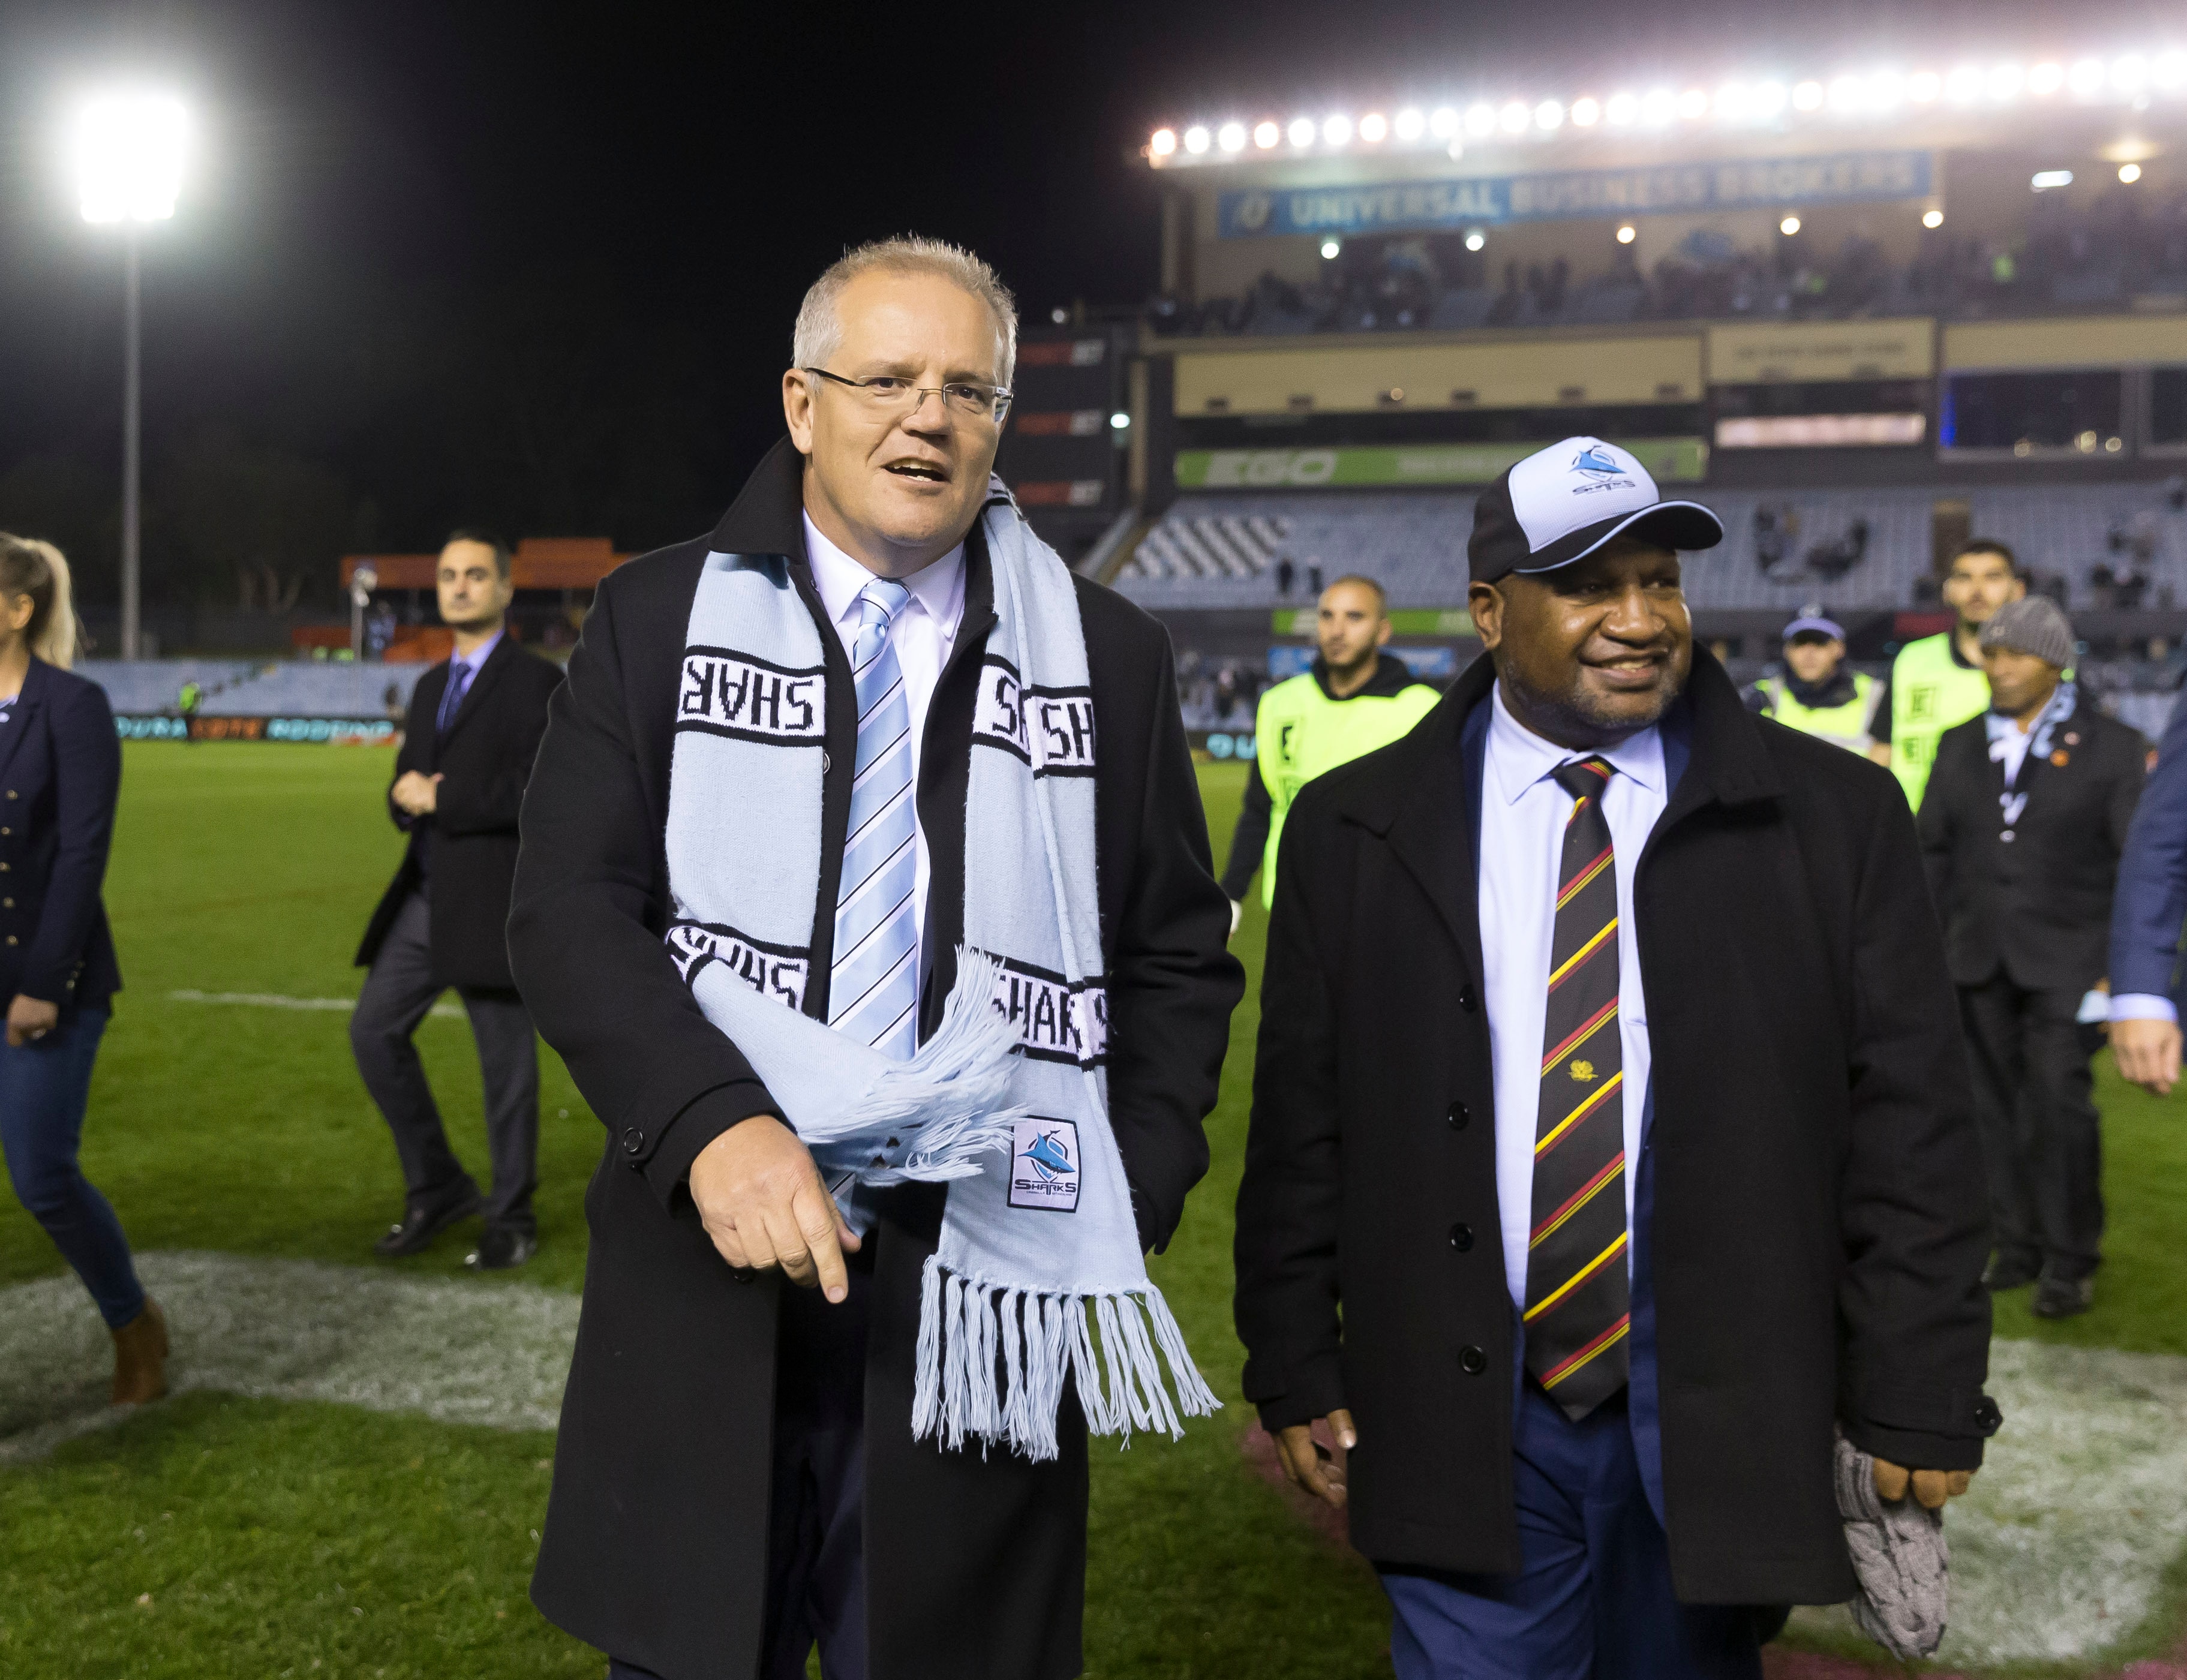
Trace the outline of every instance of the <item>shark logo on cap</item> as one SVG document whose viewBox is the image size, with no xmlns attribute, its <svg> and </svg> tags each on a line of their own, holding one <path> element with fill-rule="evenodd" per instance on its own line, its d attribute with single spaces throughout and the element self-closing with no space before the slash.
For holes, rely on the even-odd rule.
<svg viewBox="0 0 2187 1680">
<path fill-rule="evenodd" d="M 1571 463 L 1571 470 L 1588 474 L 1599 478 L 1620 475 L 1625 469 L 1599 445 L 1589 443 Z"/>
</svg>

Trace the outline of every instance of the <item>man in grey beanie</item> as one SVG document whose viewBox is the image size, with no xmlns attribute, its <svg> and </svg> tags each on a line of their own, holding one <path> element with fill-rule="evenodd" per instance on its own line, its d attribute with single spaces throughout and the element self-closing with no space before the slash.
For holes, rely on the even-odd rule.
<svg viewBox="0 0 2187 1680">
<path fill-rule="evenodd" d="M 2075 659 L 2072 626 L 2055 602 L 2037 595 L 2001 605 L 1979 636 L 1993 699 L 1989 711 L 1942 735 L 1919 814 L 1918 828 L 1960 1005 L 1984 1145 L 1995 1250 L 1985 1280 L 1993 1291 L 2036 1284 L 2032 1310 L 2043 1318 L 2071 1317 L 2092 1305 L 2104 1216 L 2099 1180 L 2100 1142 L 2089 1061 L 2100 1041 L 2112 896 L 2120 856 L 2144 779 L 2145 744 L 2138 733 L 2085 702 L 2068 675 Z"/>
</svg>

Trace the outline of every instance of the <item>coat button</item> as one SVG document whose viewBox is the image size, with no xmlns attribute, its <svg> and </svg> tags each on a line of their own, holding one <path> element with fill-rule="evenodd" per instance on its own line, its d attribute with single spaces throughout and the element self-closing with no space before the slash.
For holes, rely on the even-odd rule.
<svg viewBox="0 0 2187 1680">
<path fill-rule="evenodd" d="M 2002 1413 L 1996 1402 L 1986 1394 L 1979 1398 L 1973 1407 L 1973 1421 L 1985 1436 L 1995 1434 L 2003 1422 Z"/>
<path fill-rule="evenodd" d="M 1474 1233 L 1470 1225 L 1462 1222 L 1454 1224 L 1450 1228 L 1449 1240 L 1451 1247 L 1459 1253 L 1468 1253 L 1474 1245 Z"/>
<path fill-rule="evenodd" d="M 621 1144 L 626 1155 L 637 1155 L 644 1147 L 644 1135 L 639 1128 L 630 1127 L 622 1135 Z"/>
<path fill-rule="evenodd" d="M 10 947 L 15 947 L 18 943 L 17 936 L 10 935 L 6 937 L 6 944 Z"/>
<path fill-rule="evenodd" d="M 1487 1370 L 1488 1363 L 1487 1357 L 1482 1349 L 1476 1346 L 1468 1346 L 1460 1350 L 1459 1361 L 1462 1370 L 1469 1375 L 1479 1376 Z"/>
<path fill-rule="evenodd" d="M 1470 986 L 1461 987 L 1458 1001 L 1462 1010 L 1470 1013 L 1476 1011 L 1478 1007 L 1477 996 Z"/>
<path fill-rule="evenodd" d="M 2015 840 L 2015 831 L 2010 829 L 2002 831 L 1999 837 L 2001 841 L 2009 843 Z"/>
<path fill-rule="evenodd" d="M 1453 1099 L 1448 1106 L 1446 1117 L 1448 1126 L 1453 1130 L 1463 1130 L 1470 1121 L 1470 1111 L 1464 1101 Z"/>
</svg>

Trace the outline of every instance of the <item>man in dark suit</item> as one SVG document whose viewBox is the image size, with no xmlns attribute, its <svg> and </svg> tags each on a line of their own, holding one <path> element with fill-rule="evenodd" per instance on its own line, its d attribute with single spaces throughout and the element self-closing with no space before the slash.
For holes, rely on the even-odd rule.
<svg viewBox="0 0 2187 1680">
<path fill-rule="evenodd" d="M 1980 633 L 1993 697 L 1990 711 L 1942 735 L 1918 818 L 1922 845 L 1959 996 L 1987 1162 L 1996 1252 L 1985 1278 L 1993 1290 L 2037 1285 L 2031 1310 L 2049 1318 L 2080 1313 L 2092 1305 L 2103 1224 L 2099 1121 L 2089 1065 L 2109 1007 L 2092 992 L 2105 983 L 2115 879 L 2145 778 L 2145 744 L 2136 730 L 2103 715 L 2063 678 L 2075 655 L 2066 614 L 2047 597 L 2032 596 L 2001 607 Z"/>
<path fill-rule="evenodd" d="M 922 1283 L 950 1192 L 936 1183 L 859 1194 L 874 1222 L 863 1240 L 848 1234 L 806 1148 L 738 1045 L 706 1020 L 662 941 L 672 919 L 666 854 L 670 766 L 694 601 L 709 555 L 779 556 L 824 660 L 819 880 L 801 1008 L 824 1023 L 861 723 L 848 649 L 870 632 L 901 666 L 908 740 L 922 744 L 907 787 L 919 846 L 910 1009 L 921 1041 L 940 1026 L 964 935 L 973 721 L 995 614 L 995 576 L 980 530 L 1015 352 L 1015 307 L 987 265 L 946 244 L 905 239 L 854 250 L 814 284 L 800 314 L 783 396 L 789 430 L 711 535 L 629 562 L 598 593 L 528 789 L 510 947 L 527 1001 L 607 1129 L 607 1149 L 587 1198 L 592 1234 L 585 1297 L 533 1597 L 552 1621 L 611 1654 L 614 1674 L 691 1680 L 796 1680 L 816 1642 L 831 1680 L 1059 1680 L 1080 1672 L 1088 1489 L 1087 1432 L 1076 1398 L 1063 1400 L 1056 1459 L 941 1448 L 910 1430 Z M 1209 1158 L 1204 1134 L 1243 973 L 1225 951 L 1228 906 L 1215 880 L 1164 631 L 1138 610 L 1088 581 L 1073 580 L 1097 733 L 1095 846 L 1108 1031 L 1107 1099 L 1144 1248 L 1164 1246 Z M 722 840 L 724 863 L 766 846 L 770 822 L 808 817 L 770 812 Z M 884 628 L 861 615 L 879 580 L 900 604 Z"/>
<path fill-rule="evenodd" d="M 455 634 L 454 654 L 418 680 L 389 800 L 391 817 L 410 837 L 402 863 L 370 922 L 355 961 L 370 969 L 351 1020 L 351 1039 L 361 1075 L 391 1130 L 407 1188 L 403 1216 L 374 1246 L 385 1256 L 415 1255 L 454 1222 L 483 1212 L 486 1229 L 466 1263 L 481 1271 L 520 1267 L 536 1251 L 535 1191 L 539 1076 L 533 1025 L 511 975 L 504 932 L 516 865 L 520 806 L 560 673 L 557 666 L 522 651 L 506 628 L 513 592 L 509 550 L 495 537 L 466 530 L 453 536 L 440 554 L 436 576 L 441 615 Z M 451 1149 L 412 1037 L 440 994 L 456 987 L 472 1025 L 483 1074 L 492 1189 L 484 1198 Z"/>
<path fill-rule="evenodd" d="M 1939 1507 L 1976 1466 L 1998 1412 L 1982 1392 L 1989 1326 L 1979 1159 L 1948 983 L 1904 802 L 1890 775 L 1860 756 L 1750 715 L 1721 666 L 1692 643 L 1676 549 L 1713 546 L 1722 528 L 1705 508 L 1665 501 L 1630 454 L 1581 437 L 1519 463 L 1480 500 L 1470 544 L 1470 609 L 1487 652 L 1408 737 L 1311 784 L 1286 825 L 1268 949 L 1251 1134 L 1237 1220 L 1237 1321 L 1249 1354 L 1244 1384 L 1295 1481 L 1350 1513 L 1352 1541 L 1383 1571 L 1399 1677 L 1758 1676 L 1759 1606 L 1843 1601 L 1856 1590 L 1833 1491 L 1834 1432 L 1872 1454 L 1880 1492 Z M 1350 1452 L 1341 1466 L 1316 1447 L 1317 1427 Z"/>
<path fill-rule="evenodd" d="M 2120 860 L 2112 921 L 2110 962 L 2110 1042 L 2122 1076 L 2156 1095 L 2168 1095 L 2179 1080 L 2183 1054 L 2177 992 L 2182 927 L 2187 924 L 2187 703 L 2174 704 Z"/>
</svg>

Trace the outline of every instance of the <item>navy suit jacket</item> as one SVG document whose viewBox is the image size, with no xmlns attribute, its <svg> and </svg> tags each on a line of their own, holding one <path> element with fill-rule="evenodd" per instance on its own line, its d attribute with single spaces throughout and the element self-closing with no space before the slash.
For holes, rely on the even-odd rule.
<svg viewBox="0 0 2187 1680">
<path fill-rule="evenodd" d="M 2175 982 L 2183 923 L 2187 921 L 2187 697 L 2174 706 L 2160 744 L 2157 766 L 2142 791 L 2120 860 L 2111 918 L 2109 971 L 2111 995 L 2146 994 L 2176 998 Z"/>
<path fill-rule="evenodd" d="M 118 795 L 122 759 L 110 706 L 98 684 L 34 658 L 8 721 L 0 727 L 0 1008 L 19 993 L 64 1007 L 104 1007 L 122 982 L 101 896 Z"/>
<path fill-rule="evenodd" d="M 1628 1419 L 1641 1477 L 1650 1505 L 1659 1523 L 1664 1522 L 1660 1402 L 1650 1239 L 1654 1203 L 1652 1132 L 1655 1113 L 1653 1077 L 1644 1099 L 1642 1143 L 1634 1182 L 1631 1225 L 1632 1273 L 1628 1341 Z M 1460 737 L 1475 825 L 1474 856 L 1478 868 L 1486 746 L 1493 703 L 1484 700 L 1467 716 Z M 1661 726 L 1667 805 L 1690 759 L 1691 718 L 1683 698 L 1664 718 Z M 1523 1317 L 1515 1306 L 1513 1312 L 1514 1416 L 1525 1379 Z"/>
</svg>

